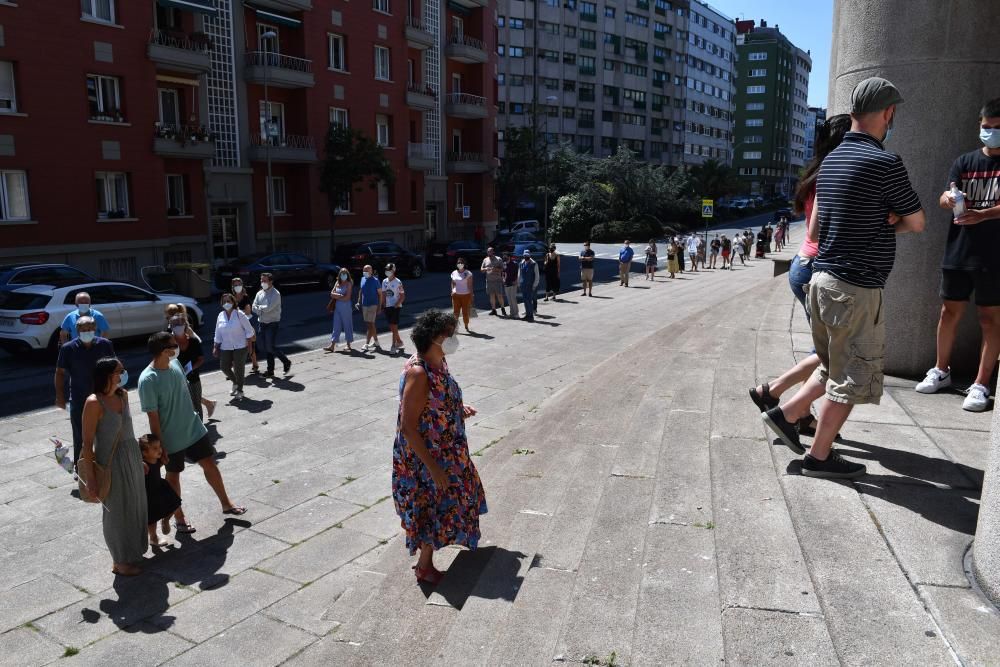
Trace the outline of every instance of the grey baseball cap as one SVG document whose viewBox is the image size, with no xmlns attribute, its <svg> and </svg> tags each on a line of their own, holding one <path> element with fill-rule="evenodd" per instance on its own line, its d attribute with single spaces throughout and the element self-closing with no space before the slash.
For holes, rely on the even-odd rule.
<svg viewBox="0 0 1000 667">
<path fill-rule="evenodd" d="M 880 77 L 870 77 L 860 82 L 854 89 L 851 96 L 851 113 L 858 114 L 882 111 L 892 105 L 901 103 L 904 101 L 898 89 L 889 81 Z"/>
</svg>

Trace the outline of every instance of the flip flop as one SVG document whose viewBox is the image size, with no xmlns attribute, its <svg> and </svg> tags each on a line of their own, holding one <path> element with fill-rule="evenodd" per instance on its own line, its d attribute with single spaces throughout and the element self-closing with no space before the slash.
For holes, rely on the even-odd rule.
<svg viewBox="0 0 1000 667">
<path fill-rule="evenodd" d="M 247 512 L 247 508 L 243 507 L 236 506 L 223 510 L 222 513 L 226 515 L 232 515 L 239 516 L 244 514 Z"/>
<path fill-rule="evenodd" d="M 190 534 L 196 532 L 196 528 L 192 524 L 179 522 L 175 522 L 176 534 Z"/>
</svg>

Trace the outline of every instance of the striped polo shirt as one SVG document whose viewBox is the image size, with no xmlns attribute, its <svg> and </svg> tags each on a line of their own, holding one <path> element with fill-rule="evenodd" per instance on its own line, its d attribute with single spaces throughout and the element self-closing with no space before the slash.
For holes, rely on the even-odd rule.
<svg viewBox="0 0 1000 667">
<path fill-rule="evenodd" d="M 846 134 L 842 143 L 824 159 L 817 178 L 816 199 L 819 210 L 819 252 L 813 269 L 826 272 L 850 284 L 865 288 L 883 288 L 894 264 L 896 241 L 894 228 L 887 222 L 890 211 L 902 217 L 921 210 L 920 202 L 910 183 L 900 156 L 885 151 L 880 141 L 865 133 L 852 131 Z"/>
</svg>

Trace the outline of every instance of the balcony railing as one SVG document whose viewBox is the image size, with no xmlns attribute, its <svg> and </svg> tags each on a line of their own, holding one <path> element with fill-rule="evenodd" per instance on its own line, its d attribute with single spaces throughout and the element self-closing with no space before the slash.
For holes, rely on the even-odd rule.
<svg viewBox="0 0 1000 667">
<path fill-rule="evenodd" d="M 208 36 L 203 33 L 193 33 L 189 35 L 183 33 L 152 28 L 150 35 L 149 43 L 155 45 L 203 53 L 211 50 L 213 46 L 213 42 Z"/>
<path fill-rule="evenodd" d="M 173 140 L 182 144 L 191 143 L 206 143 L 214 141 L 214 136 L 209 132 L 205 126 L 165 124 L 158 122 L 154 124 L 154 138 L 161 139 Z"/>
<path fill-rule="evenodd" d="M 438 145 L 429 143 L 411 143 L 408 144 L 408 150 L 407 154 L 410 159 L 427 160 L 436 160 L 438 156 Z"/>
<path fill-rule="evenodd" d="M 427 28 L 423 24 L 420 18 L 408 15 L 405 19 L 405 23 L 406 27 L 414 28 L 422 31 L 429 32 Z"/>
<path fill-rule="evenodd" d="M 454 163 L 461 162 L 484 163 L 486 162 L 486 154 L 475 152 L 448 152 L 446 158 L 447 162 Z"/>
<path fill-rule="evenodd" d="M 448 93 L 446 100 L 447 104 L 459 105 L 486 106 L 486 98 L 481 96 L 474 95 L 466 93 Z"/>
<path fill-rule="evenodd" d="M 275 137 L 263 137 L 259 130 L 251 135 L 250 140 L 251 145 L 264 147 L 268 146 L 287 149 L 314 150 L 316 145 L 312 136 L 305 136 L 285 134 Z"/>
<path fill-rule="evenodd" d="M 437 99 L 437 92 L 427 84 L 411 82 L 407 87 L 408 92 L 416 94 L 429 96 Z"/>
<path fill-rule="evenodd" d="M 246 59 L 245 64 L 249 67 L 263 67 L 265 66 L 304 73 L 312 73 L 312 61 L 308 59 L 300 58 L 274 52 L 266 51 L 250 51 L 245 54 Z"/>
<path fill-rule="evenodd" d="M 449 36 L 449 44 L 467 46 L 481 50 L 485 50 L 485 45 L 483 40 L 463 34 L 458 34 L 454 33 Z"/>
</svg>

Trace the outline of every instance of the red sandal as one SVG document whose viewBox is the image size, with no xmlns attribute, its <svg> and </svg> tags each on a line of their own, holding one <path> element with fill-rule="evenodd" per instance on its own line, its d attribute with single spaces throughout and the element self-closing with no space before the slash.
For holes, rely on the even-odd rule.
<svg viewBox="0 0 1000 667">
<path fill-rule="evenodd" d="M 432 585 L 437 585 L 444 578 L 444 573 L 437 570 L 432 565 L 430 569 L 425 569 L 414 566 L 412 568 L 418 581 L 428 583 Z"/>
</svg>

